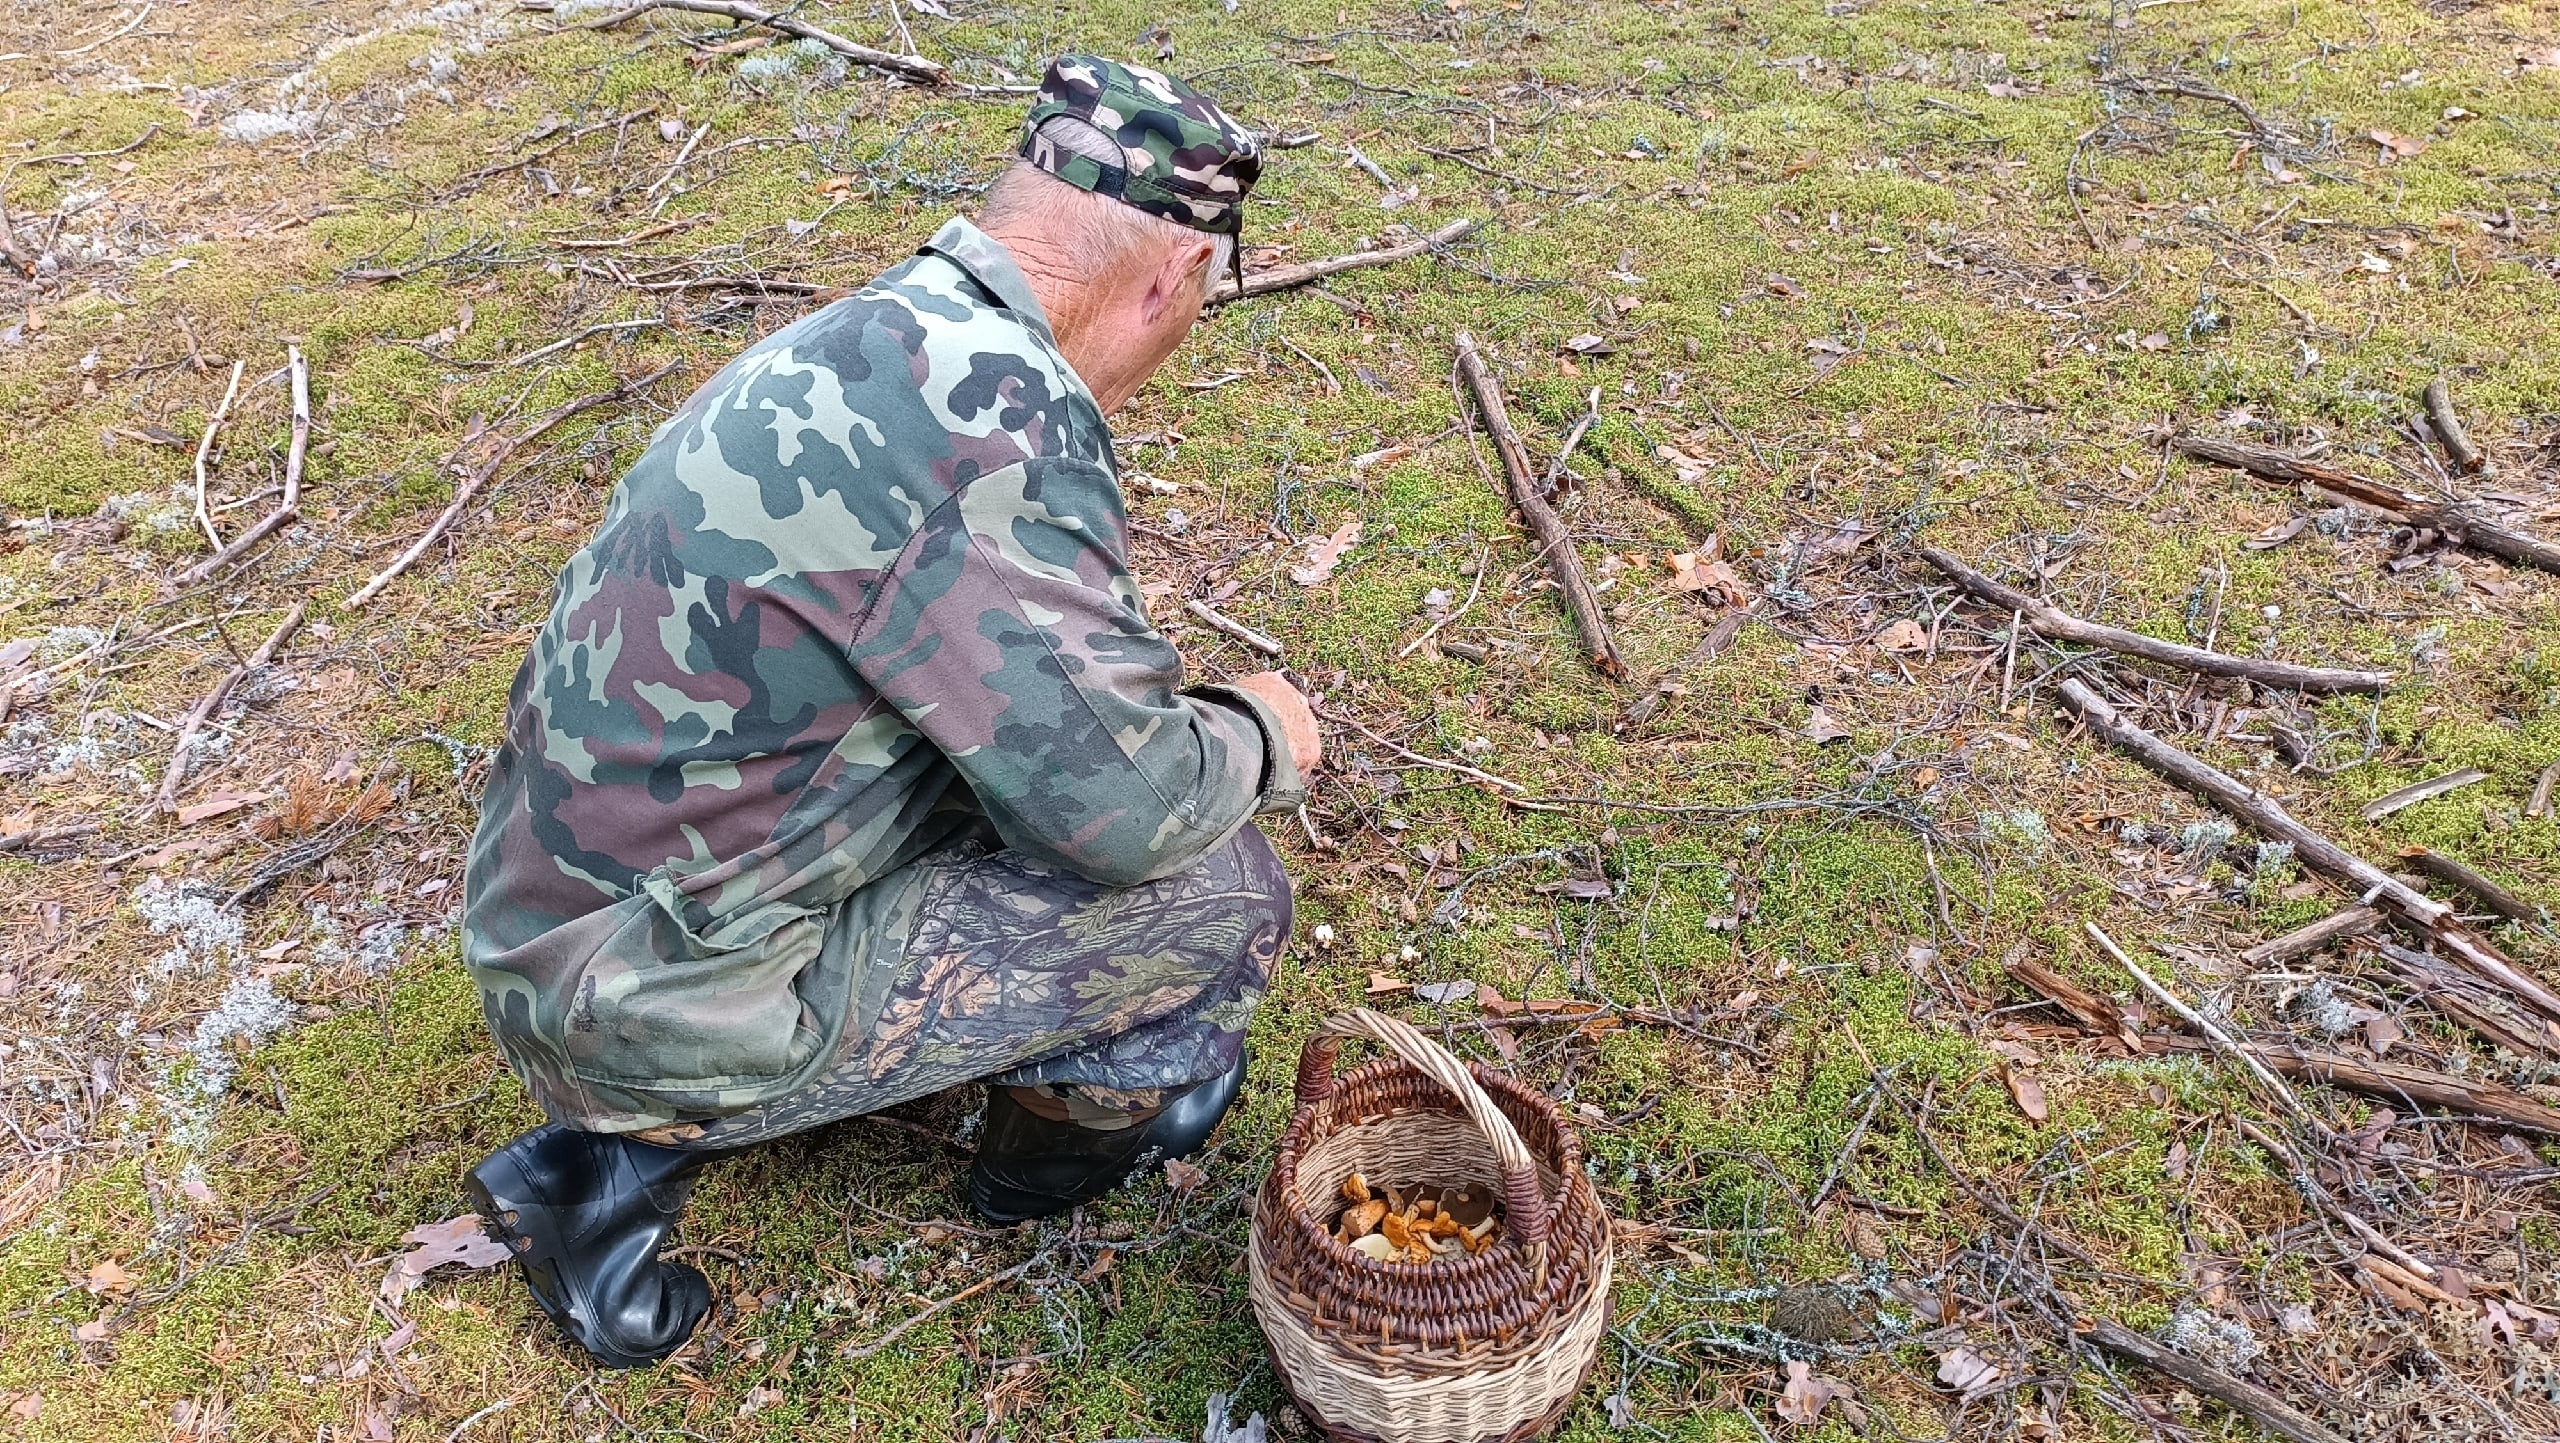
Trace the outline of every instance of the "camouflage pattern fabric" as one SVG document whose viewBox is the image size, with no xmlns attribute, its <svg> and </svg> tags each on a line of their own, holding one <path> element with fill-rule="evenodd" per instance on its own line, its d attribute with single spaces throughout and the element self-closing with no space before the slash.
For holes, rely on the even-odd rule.
<svg viewBox="0 0 2560 1443">
<path fill-rule="evenodd" d="M 1183 686 L 1180 658 L 1151 624 L 1125 564 L 1127 521 L 1104 420 L 1002 245 L 957 219 L 867 289 L 784 328 L 746 351 L 686 401 L 615 490 L 599 532 L 566 566 L 551 613 L 518 675 L 467 870 L 463 950 L 503 1055 L 554 1119 L 591 1130 L 630 1131 L 736 1113 L 801 1089 L 830 1063 L 848 1023 L 866 1027 L 902 957 L 930 852 L 966 835 L 989 835 L 1024 858 L 1111 887 L 1180 874 L 1300 785 L 1276 719 L 1242 692 Z"/>
<path fill-rule="evenodd" d="M 965 842 L 923 862 L 926 878 L 903 959 L 874 1018 L 847 1028 L 830 1064 L 813 1082 L 775 1101 L 715 1121 L 658 1128 L 641 1135 L 664 1145 L 709 1149 L 737 1147 L 908 1101 L 975 1079 L 1052 1091 L 1080 1121 L 1102 1122 L 1111 1108 L 1137 1112 L 1157 1105 L 1165 1091 L 1216 1077 L 1233 1065 L 1292 919 L 1289 883 L 1271 843 L 1249 826 L 1175 875 L 1129 888 L 1108 887 L 1018 852 Z"/>
<path fill-rule="evenodd" d="M 1261 154 L 1254 137 L 1222 109 L 1181 82 L 1148 68 L 1090 55 L 1068 55 L 1055 60 L 1044 75 L 1019 150 L 1020 158 L 1080 189 L 1111 196 L 1144 211 L 1201 231 L 1232 235 L 1241 230 L 1244 200 L 1260 174 Z M 1044 123 L 1062 116 L 1087 122 L 1120 147 L 1126 162 L 1117 168 L 1055 145 L 1040 135 Z"/>
</svg>

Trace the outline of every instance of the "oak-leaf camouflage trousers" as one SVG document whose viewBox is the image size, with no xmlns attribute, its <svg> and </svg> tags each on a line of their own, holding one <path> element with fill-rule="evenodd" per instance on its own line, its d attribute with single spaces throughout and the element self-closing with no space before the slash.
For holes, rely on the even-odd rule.
<svg viewBox="0 0 2560 1443">
<path fill-rule="evenodd" d="M 718 1120 L 660 1126 L 634 1135 L 686 1149 L 730 1149 L 888 1107 L 972 1081 L 1039 1088 L 1071 1099 L 1076 1113 L 1153 1107 L 1165 1091 L 1214 1078 L 1231 1068 L 1292 922 L 1289 879 L 1269 840 L 1249 824 L 1180 873 L 1131 887 L 1106 887 L 1024 854 L 971 840 L 923 858 L 928 873 L 906 945 L 872 1025 L 850 1017 L 832 1063 L 807 1086 L 782 1098 Z"/>
</svg>

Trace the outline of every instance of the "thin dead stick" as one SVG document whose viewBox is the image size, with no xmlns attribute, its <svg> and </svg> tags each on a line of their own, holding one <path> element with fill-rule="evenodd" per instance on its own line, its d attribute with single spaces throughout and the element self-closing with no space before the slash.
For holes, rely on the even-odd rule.
<svg viewBox="0 0 2560 1443">
<path fill-rule="evenodd" d="M 1215 629 L 1269 656 L 1279 657 L 1285 649 L 1283 643 L 1217 610 L 1204 601 L 1192 600 L 1185 603 L 1186 612 Z"/>
<path fill-rule="evenodd" d="M 2470 892 L 2492 911 L 2508 919 L 2529 924 L 2540 920 L 2539 912 L 2489 878 L 2457 859 L 2424 847 L 2414 847 L 2403 850 L 2402 858 L 2420 872 Z"/>
<path fill-rule="evenodd" d="M 2366 821 L 2377 821 L 2415 804 L 2441 796 L 2488 779 L 2488 772 L 2472 768 L 2464 768 L 2421 781 L 2391 792 L 2360 809 L 2359 814 Z"/>
<path fill-rule="evenodd" d="M 2069 677 L 2059 688 L 2065 703 L 2097 733 L 2129 753 L 2153 771 L 2200 794 L 2265 838 L 2290 842 L 2303 866 L 2356 889 L 2368 906 L 2378 900 L 2432 936 L 2464 968 L 2556 1024 L 2560 1022 L 2560 994 L 2522 972 L 2493 945 L 2464 926 L 2450 907 L 2420 893 L 2293 818 L 2278 802 L 2126 720 L 2082 680 Z"/>
<path fill-rule="evenodd" d="M 182 587 L 197 585 L 247 556 L 272 535 L 298 519 L 298 501 L 311 427 L 307 366 L 298 346 L 288 346 L 288 370 L 293 419 L 281 499 L 276 509 L 214 554 L 182 573 L 177 582 Z"/>
<path fill-rule="evenodd" d="M 1316 709 L 1319 716 L 1338 725 L 1349 727 L 1408 762 L 1457 774 L 1515 793 L 1526 793 L 1526 788 L 1519 784 L 1467 765 L 1433 758 L 1412 751 L 1368 728 L 1350 716 L 1323 709 Z"/>
<path fill-rule="evenodd" d="M 847 1360 L 857 1360 L 873 1356 L 887 1348 L 912 1328 L 965 1300 L 998 1285 L 1009 1282 L 1023 1275 L 1038 1258 L 1015 1265 L 935 1302 L 904 1320 L 870 1343 L 858 1346 L 848 1345 L 840 1355 Z"/>
<path fill-rule="evenodd" d="M 2312 1176 L 2289 1146 L 2248 1118 L 2234 1118 L 2236 1128 L 2283 1164 L 2294 1186 L 2305 1198 L 2337 1218 L 2367 1246 L 2418 1277 L 2431 1280 L 2439 1276 L 2436 1267 L 2412 1255 L 2346 1208 Z"/>
<path fill-rule="evenodd" d="M 669 324 L 663 317 L 645 317 L 594 325 L 576 333 L 519 355 L 500 364 L 505 367 L 521 366 L 578 345 L 597 336 L 646 329 Z"/>
<path fill-rule="evenodd" d="M 1593 425 L 1599 420 L 1599 387 L 1590 388 L 1585 410 L 1559 448 L 1544 479 L 1542 494 L 1551 497 L 1557 494 L 1571 457 Z"/>
<path fill-rule="evenodd" d="M 2302 666 L 2285 662 L 2236 656 L 2169 642 L 2076 617 L 1977 571 L 1943 550 L 1923 545 L 1916 553 L 1980 600 L 2011 610 L 2041 635 L 2097 647 L 2202 674 L 2245 679 L 2260 684 L 2318 694 L 2382 691 L 2394 680 L 2391 673 Z"/>
<path fill-rule="evenodd" d="M 664 172 L 644 190 L 643 195 L 654 195 L 676 175 L 688 161 L 699 144 L 707 135 L 712 125 L 706 121 L 697 127 Z"/>
<path fill-rule="evenodd" d="M 154 3 L 145 3 L 129 22 L 112 33 L 77 47 L 51 52 L 54 57 L 64 57 L 82 55 L 120 38 L 136 29 L 147 19 L 154 7 Z"/>
<path fill-rule="evenodd" d="M 272 661 L 279 648 L 303 622 L 306 604 L 296 603 L 265 641 L 192 707 L 180 723 L 171 755 L 155 798 L 155 806 L 162 811 L 174 811 L 176 795 L 185 778 L 195 737 L 243 680 Z"/>
<path fill-rule="evenodd" d="M 2560 573 L 2560 546 L 2523 532 L 2496 525 L 2471 513 L 2469 502 L 2444 502 L 2382 484 L 2281 451 L 2183 434 L 2169 444 L 2181 454 L 2285 484 L 2307 484 L 2408 523 L 2438 530 L 2457 544 L 2515 563 Z"/>
<path fill-rule="evenodd" d="M 735 0 L 642 0 L 599 19 L 582 23 L 578 28 L 608 30 L 654 10 L 668 9 L 721 17 L 745 25 L 762 25 L 796 38 L 813 40 L 857 63 L 921 84 L 939 86 L 949 83 L 948 69 L 939 63 L 917 55 L 894 53 L 857 43 L 787 14 L 775 14 Z"/>
<path fill-rule="evenodd" d="M 629 399 L 677 369 L 681 362 L 672 362 L 648 374 L 607 391 L 573 401 L 553 411 L 503 443 L 464 479 L 451 503 L 415 542 L 342 604 L 347 611 L 363 606 L 419 559 L 463 515 L 485 485 L 519 448 L 585 410 Z"/>
<path fill-rule="evenodd" d="M 2423 1103 L 2492 1120 L 2503 1127 L 2560 1137 L 2560 1110 L 2497 1083 L 2415 1067 L 2284 1047 L 2246 1044 L 2249 1051 L 2269 1068 L 2292 1077 L 2335 1085 L 2388 1101 Z M 2203 1051 L 2208 1045 L 2199 1040 L 2156 1035 L 2146 1040 L 2161 1051 Z"/>
<path fill-rule="evenodd" d="M 2014 682 L 2014 672 L 2019 640 L 2023 622 L 2023 613 L 2013 610 L 2012 620 L 2006 639 L 2002 683 L 1997 710 L 2005 714 L 2009 708 Z"/>
<path fill-rule="evenodd" d="M 1425 632 L 1409 643 L 1397 653 L 1397 659 L 1404 659 L 1427 643 L 1446 626 L 1465 614 L 1474 604 L 1480 593 L 1489 560 L 1490 544 L 1480 548 L 1470 591 L 1460 607 L 1436 620 Z"/>
<path fill-rule="evenodd" d="M 1400 263 L 1450 246 L 1470 235 L 1481 222 L 1471 219 L 1457 221 L 1415 241 L 1397 246 L 1258 271 L 1245 276 L 1240 290 L 1233 278 L 1222 283 L 1207 302 L 1212 308 L 1255 296 L 1293 289 L 1341 272 Z"/>
<path fill-rule="evenodd" d="M 2560 1031 L 2541 1025 L 2507 999 L 2434 956 L 2402 946 L 2384 936 L 2370 938 L 2374 951 L 2384 960 L 2389 970 L 2430 1006 L 2493 1044 L 2523 1057 L 2560 1058 Z"/>
<path fill-rule="evenodd" d="M 2481 474 L 2488 470 L 2484 455 L 2469 437 L 2455 412 L 2450 399 L 2448 379 L 2440 375 L 2428 384 L 2424 392 L 2424 402 L 2428 418 L 2438 441 L 2457 470 L 2472 474 Z"/>
<path fill-rule="evenodd" d="M 2264 967 L 2288 961 L 2317 951 L 2336 940 L 2368 931 L 2381 924 L 2383 915 L 2371 907 L 2354 905 L 2286 934 L 2248 949 L 2241 954 L 2242 960 L 2256 967 Z"/>
<path fill-rule="evenodd" d="M 2168 1348 L 2107 1318 L 2099 1317 L 2078 1335 L 2101 1349 L 2155 1370 L 2199 1394 L 2209 1396 L 2291 1443 L 2346 1443 L 2345 1438 L 2274 1394 Z"/>
<path fill-rule="evenodd" d="M 2560 786 L 2560 762 L 2555 762 L 2543 770 L 2539 775 L 2523 815 L 2528 818 L 2540 818 L 2550 810 L 2555 786 Z"/>
<path fill-rule="evenodd" d="M 2092 921 L 2083 924 L 2088 934 L 2151 995 L 2212 1042 L 2220 1050 L 2243 1065 L 2284 1109 L 2325 1138 L 2331 1134 L 2331 1129 L 2307 1109 L 2289 1087 L 2239 1043 L 2145 971 Z"/>
<path fill-rule="evenodd" d="M 236 396 L 245 367 L 245 360 L 235 360 L 222 400 L 208 419 L 194 457 L 195 517 L 211 545 L 219 552 L 224 544 L 213 524 L 208 505 L 208 458 L 218 432 Z"/>
<path fill-rule="evenodd" d="M 1500 455 L 1514 506 L 1522 515 L 1548 563 L 1592 665 L 1609 680 L 1626 681 L 1630 673 L 1618 653 L 1597 594 L 1591 589 L 1569 531 L 1540 491 L 1525 450 L 1508 417 L 1498 383 L 1488 371 L 1469 334 L 1461 330 L 1455 340 L 1458 369 L 1472 390 L 1480 413 Z"/>
</svg>

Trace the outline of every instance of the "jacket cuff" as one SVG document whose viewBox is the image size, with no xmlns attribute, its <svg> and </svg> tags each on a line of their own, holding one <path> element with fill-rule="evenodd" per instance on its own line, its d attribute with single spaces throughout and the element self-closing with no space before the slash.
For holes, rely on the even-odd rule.
<svg viewBox="0 0 2560 1443">
<path fill-rule="evenodd" d="M 1293 811 L 1308 800 L 1308 787 L 1290 747 L 1280 719 L 1267 703 L 1247 691 L 1226 684 L 1208 683 L 1186 689 L 1185 695 L 1240 709 L 1252 717 L 1264 741 L 1264 762 L 1256 815 Z"/>
</svg>

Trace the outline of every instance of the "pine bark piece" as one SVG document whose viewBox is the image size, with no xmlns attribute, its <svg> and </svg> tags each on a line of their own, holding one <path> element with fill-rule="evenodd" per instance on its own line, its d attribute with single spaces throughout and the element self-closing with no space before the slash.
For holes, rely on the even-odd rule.
<svg viewBox="0 0 2560 1443">
<path fill-rule="evenodd" d="M 1610 680 L 1625 681 L 1630 674 L 1617 650 L 1601 603 L 1587 580 L 1570 532 L 1539 490 L 1539 482 L 1516 431 L 1509 420 L 1498 382 L 1488 371 L 1469 333 L 1460 331 L 1455 339 L 1458 368 L 1470 387 L 1502 462 L 1511 499 L 1527 524 L 1551 570 L 1592 665 Z"/>
<path fill-rule="evenodd" d="M 2516 1130 L 2560 1137 L 2560 1110 L 2498 1083 L 2401 1064 L 2367 1060 L 2336 1053 L 2240 1041 L 2235 1045 L 2269 1071 L 2294 1079 L 2321 1082 L 2389 1101 L 2422 1103 L 2483 1118 Z M 2215 1049 L 2206 1039 L 2176 1034 L 2153 1034 L 2144 1039 L 2149 1047 L 2158 1052 L 2203 1054 Z"/>
<path fill-rule="evenodd" d="M 2265 838 L 2290 842 L 2301 865 L 2354 889 L 2369 906 L 2379 901 L 2429 934 L 2462 968 L 2505 992 L 2546 1019 L 2560 1024 L 2560 994 L 2522 971 L 2486 939 L 2468 930 L 2450 907 L 2420 893 L 2292 817 L 2279 802 L 2172 745 L 2125 718 L 2083 681 L 2068 677 L 2059 688 L 2064 701 L 2090 728 L 2159 774 L 2203 796 Z"/>
<path fill-rule="evenodd" d="M 2067 1013 L 2092 1032 L 2119 1038 L 2137 1055 L 2143 1048 L 2138 1030 L 2115 1001 L 2090 991 L 2042 963 L 2023 957 L 2017 962 L 2005 964 L 2005 970 L 2019 983 Z"/>
<path fill-rule="evenodd" d="M 2467 502 L 2448 503 L 2379 483 L 2274 449 L 2183 434 L 2169 443 L 2180 454 L 2286 484 L 2309 484 L 2353 502 L 2413 524 L 2439 530 L 2457 544 L 2517 564 L 2560 573 L 2560 545 L 2485 520 L 2472 513 Z"/>
<path fill-rule="evenodd" d="M 2463 768 L 2398 789 L 2366 805 L 2358 814 L 2366 821 L 2376 821 L 2421 802 L 2441 796 L 2487 779 L 2489 773 L 2473 768 Z"/>
<path fill-rule="evenodd" d="M 1213 308 L 1253 297 L 1292 289 L 1344 272 L 1399 263 L 1441 250 L 1466 238 L 1481 225 L 1476 219 L 1462 219 L 1407 244 L 1257 271 L 1244 276 L 1240 289 L 1233 277 L 1222 281 L 1206 303 Z"/>
<path fill-rule="evenodd" d="M 2358 903 L 2296 930 L 2248 949 L 2241 954 L 2242 960 L 2253 966 L 2263 967 L 2292 960 L 2316 952 L 2335 940 L 2371 930 L 2383 921 L 2383 915 L 2373 908 Z"/>
<path fill-rule="evenodd" d="M 2206 675 L 2244 679 L 2264 685 L 2316 694 L 2383 691 L 2395 679 L 2392 673 L 2305 666 L 2279 661 L 2241 657 L 2174 643 L 2079 618 L 1979 572 L 1941 549 L 1922 545 L 1917 554 L 1980 600 L 2021 616 L 2039 635 L 2080 643 Z"/>
<path fill-rule="evenodd" d="M 2347 1443 L 2344 1437 L 2273 1393 L 2175 1351 L 2112 1320 L 2098 1316 L 2080 1335 L 2100 1348 L 2159 1372 L 2193 1391 L 2211 1397 L 2291 1443 Z"/>
</svg>

